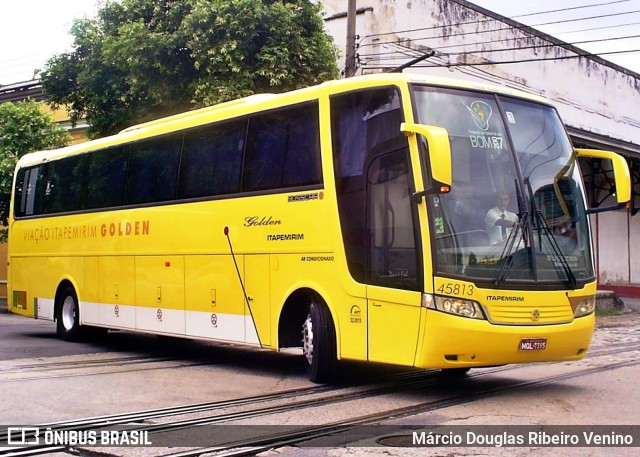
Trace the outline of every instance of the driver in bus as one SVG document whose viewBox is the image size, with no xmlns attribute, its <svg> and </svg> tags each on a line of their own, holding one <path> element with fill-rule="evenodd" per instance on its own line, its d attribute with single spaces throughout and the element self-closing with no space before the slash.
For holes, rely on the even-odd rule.
<svg viewBox="0 0 640 457">
<path fill-rule="evenodd" d="M 496 244 L 507 239 L 513 227 L 518 220 L 518 216 L 507 209 L 510 199 L 509 194 L 502 192 L 496 193 L 496 205 L 487 212 L 484 219 L 487 234 L 491 244 Z"/>
</svg>

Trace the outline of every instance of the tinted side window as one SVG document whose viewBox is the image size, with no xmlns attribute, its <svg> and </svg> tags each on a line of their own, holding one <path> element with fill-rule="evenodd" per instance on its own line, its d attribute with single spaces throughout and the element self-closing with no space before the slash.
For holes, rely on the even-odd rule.
<svg viewBox="0 0 640 457">
<path fill-rule="evenodd" d="M 83 207 L 85 209 L 93 209 L 117 206 L 123 205 L 124 199 L 125 182 L 127 167 L 129 146 L 113 148 L 88 155 L 88 178 L 86 198 Z"/>
<path fill-rule="evenodd" d="M 132 145 L 127 173 L 126 204 L 136 204 L 172 200 L 176 198 L 177 178 L 180 160 L 180 153 L 182 142 L 182 136 L 175 136 L 153 141 L 145 141 Z"/>
<path fill-rule="evenodd" d="M 289 113 L 289 139 L 284 167 L 283 186 L 286 187 L 318 184 L 322 183 L 321 157 L 319 131 L 318 104 L 314 103 Z"/>
<path fill-rule="evenodd" d="M 31 216 L 34 212 L 34 207 L 36 191 L 36 184 L 38 173 L 38 167 L 32 167 L 34 168 L 21 169 L 16 177 L 16 187 L 14 192 L 15 204 L 14 212 L 16 216 Z"/>
<path fill-rule="evenodd" d="M 319 136 L 318 106 L 316 102 L 288 109 L 256 116 L 250 119 L 242 182 L 242 191 L 255 191 L 317 184 L 322 182 Z"/>
<path fill-rule="evenodd" d="M 88 155 L 80 155 L 54 161 L 49 164 L 49 170 L 48 179 L 45 192 L 47 202 L 46 209 L 46 213 L 55 213 L 80 210 L 83 206 L 83 197 L 86 190 L 85 183 L 87 159 Z"/>
<path fill-rule="evenodd" d="M 236 193 L 240 191 L 240 180 L 242 165 L 243 150 L 246 127 L 246 120 L 228 123 L 218 124 L 197 129 L 187 132 L 184 140 L 183 153 L 180 176 L 179 198 L 191 198 Z"/>
<path fill-rule="evenodd" d="M 29 179 L 29 197 L 26 209 L 28 213 L 27 215 L 36 215 L 46 213 L 48 200 L 51 189 L 48 183 L 48 174 L 49 164 L 42 164 L 31 169 L 31 173 Z"/>
<path fill-rule="evenodd" d="M 20 170 L 16 178 L 15 199 L 15 206 L 14 211 L 16 217 L 25 216 L 31 216 L 39 214 L 44 214 L 49 211 L 47 205 L 49 204 L 52 187 L 51 183 L 48 177 L 49 163 L 43 163 L 43 164 L 30 168 Z"/>
<path fill-rule="evenodd" d="M 16 217 L 24 216 L 33 214 L 33 208 L 34 194 L 33 189 L 30 184 L 32 171 L 38 168 L 20 169 L 17 174 L 14 192 L 15 205 L 14 212 Z"/>
</svg>

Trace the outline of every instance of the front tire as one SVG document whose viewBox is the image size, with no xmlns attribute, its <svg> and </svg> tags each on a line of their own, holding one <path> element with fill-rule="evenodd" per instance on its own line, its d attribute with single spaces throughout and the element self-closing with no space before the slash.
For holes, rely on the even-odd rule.
<svg viewBox="0 0 640 457">
<path fill-rule="evenodd" d="M 302 326 L 302 338 L 304 361 L 309 379 L 313 382 L 318 383 L 324 383 L 332 381 L 337 371 L 337 357 L 335 328 L 329 312 L 325 305 L 312 300 L 309 309 L 309 313 Z"/>
<path fill-rule="evenodd" d="M 79 315 L 79 308 L 77 296 L 73 287 L 68 286 L 63 291 L 60 296 L 59 306 L 57 308 L 57 314 L 56 318 L 57 322 L 57 336 L 66 341 L 78 341 L 81 335 L 81 331 Z"/>
</svg>

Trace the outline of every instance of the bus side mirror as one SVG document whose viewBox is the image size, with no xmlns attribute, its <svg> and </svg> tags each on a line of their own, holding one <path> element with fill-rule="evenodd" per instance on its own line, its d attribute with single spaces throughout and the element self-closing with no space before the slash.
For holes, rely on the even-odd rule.
<svg viewBox="0 0 640 457">
<path fill-rule="evenodd" d="M 620 208 L 630 201 L 631 197 L 631 183 L 630 172 L 626 160 L 621 156 L 613 152 L 600 150 L 586 149 L 576 149 L 577 158 L 590 158 L 605 159 L 611 162 L 614 175 L 615 189 L 615 194 L 618 206 L 603 208 L 590 209 L 589 212 L 601 212 Z"/>
<path fill-rule="evenodd" d="M 431 189 L 427 189 L 416 192 L 415 197 L 420 198 L 429 193 L 445 193 L 449 191 L 452 184 L 452 166 L 451 149 L 448 132 L 445 128 L 420 124 L 402 123 L 400 127 L 401 132 L 408 137 L 417 134 L 421 135 L 425 140 L 427 145 L 429 160 L 429 166 L 434 184 Z"/>
</svg>

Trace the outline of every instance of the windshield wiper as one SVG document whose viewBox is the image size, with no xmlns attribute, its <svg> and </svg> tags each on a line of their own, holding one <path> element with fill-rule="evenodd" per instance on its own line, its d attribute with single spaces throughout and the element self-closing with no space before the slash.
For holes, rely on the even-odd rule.
<svg viewBox="0 0 640 457">
<path fill-rule="evenodd" d="M 518 239 L 518 234 L 521 229 L 522 231 L 522 238 L 526 240 L 527 228 L 529 225 L 529 212 L 526 208 L 517 181 L 515 186 L 516 190 L 518 207 L 519 207 L 518 221 L 510 232 L 505 242 L 505 246 L 501 254 L 499 261 L 505 260 L 495 280 L 495 284 L 498 285 L 502 284 L 506 279 L 507 275 L 513 264 L 513 247 Z"/>
<path fill-rule="evenodd" d="M 527 178 L 525 180 L 529 194 L 531 208 L 535 216 L 534 223 L 536 224 L 536 228 L 540 227 L 548 240 L 555 255 L 566 275 L 569 285 L 573 290 L 577 285 L 577 281 L 574 273 L 569 265 L 567 260 L 549 226 L 541 210 L 537 207 L 530 183 Z M 553 258 L 551 262 L 556 268 L 558 266 Z M 542 240 L 539 238 L 540 248 L 542 251 Z"/>
<path fill-rule="evenodd" d="M 495 284 L 498 285 L 502 284 L 505 280 L 507 275 L 513 264 L 513 247 L 516 243 L 521 225 L 526 223 L 527 213 L 521 218 L 510 233 L 507 239 L 499 260 L 500 261 L 505 260 L 495 280 Z"/>
</svg>

